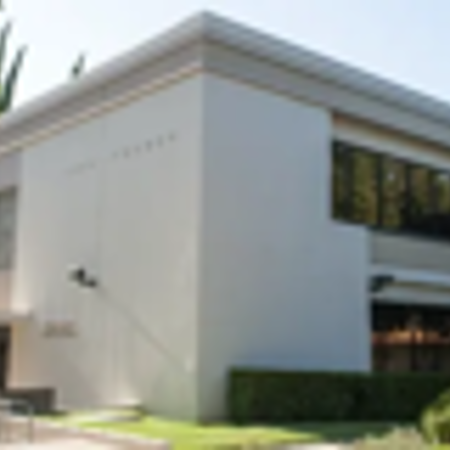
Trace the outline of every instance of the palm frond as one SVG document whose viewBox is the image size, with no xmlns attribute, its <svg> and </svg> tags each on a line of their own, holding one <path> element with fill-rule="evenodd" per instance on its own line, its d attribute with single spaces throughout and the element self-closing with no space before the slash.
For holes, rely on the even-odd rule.
<svg viewBox="0 0 450 450">
<path fill-rule="evenodd" d="M 75 79 L 79 77 L 84 73 L 85 69 L 86 62 L 86 58 L 84 54 L 81 54 L 78 58 L 74 64 L 71 69 L 71 79 Z"/>
<path fill-rule="evenodd" d="M 10 33 L 11 33 L 12 27 L 11 23 L 7 23 L 2 29 L 0 33 L 0 74 L 2 74 L 4 69 L 5 61 L 6 63 L 8 45 Z"/>
<path fill-rule="evenodd" d="M 8 72 L 2 85 L 2 90 L 0 94 L 0 112 L 4 112 L 8 110 L 12 107 L 13 100 L 15 91 L 26 53 L 26 48 L 24 47 L 17 52 L 15 57 Z"/>
</svg>

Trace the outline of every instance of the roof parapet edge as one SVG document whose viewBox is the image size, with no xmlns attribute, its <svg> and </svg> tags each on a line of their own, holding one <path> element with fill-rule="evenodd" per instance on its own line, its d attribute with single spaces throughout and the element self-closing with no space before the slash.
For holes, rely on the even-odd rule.
<svg viewBox="0 0 450 450">
<path fill-rule="evenodd" d="M 192 42 L 204 40 L 212 40 L 296 71 L 311 75 L 346 90 L 393 106 L 430 120 L 436 121 L 446 126 L 450 126 L 450 104 L 340 62 L 317 54 L 301 47 L 266 33 L 206 11 L 195 15 L 136 48 L 94 69 L 78 80 L 65 84 L 46 93 L 5 115 L 0 119 L 0 133 L 8 128 L 19 126 L 22 122 L 32 118 L 49 109 L 58 107 L 105 83 L 124 77 L 129 73 L 166 55 Z"/>
<path fill-rule="evenodd" d="M 143 65 L 148 64 L 181 47 L 202 37 L 207 14 L 199 14 L 189 18 L 180 24 L 151 39 L 130 51 L 118 56 L 88 72 L 79 79 L 67 82 L 42 94 L 3 116 L 0 121 L 0 132 L 6 128 L 17 126 L 22 122 L 48 109 L 57 107 L 76 98 L 86 92 L 114 80 L 119 79 Z"/>
<path fill-rule="evenodd" d="M 313 76 L 338 86 L 409 111 L 450 125 L 450 103 L 438 99 L 366 71 L 336 60 L 331 57 L 321 55 L 305 48 L 264 32 L 221 17 L 215 14 L 205 13 L 206 26 L 203 31 L 206 37 L 257 56 Z"/>
</svg>

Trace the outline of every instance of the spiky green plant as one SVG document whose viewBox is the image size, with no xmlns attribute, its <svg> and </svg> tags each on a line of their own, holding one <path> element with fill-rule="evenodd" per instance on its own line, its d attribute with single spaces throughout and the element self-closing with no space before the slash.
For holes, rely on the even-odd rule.
<svg viewBox="0 0 450 450">
<path fill-rule="evenodd" d="M 70 73 L 71 79 L 76 79 L 78 78 L 84 73 L 85 69 L 86 62 L 86 58 L 84 54 L 81 54 L 77 59 L 71 69 Z"/>
<path fill-rule="evenodd" d="M 14 56 L 9 64 L 7 64 L 8 51 L 9 47 L 9 40 L 11 35 L 12 27 L 11 23 L 6 23 L 0 31 L 0 114 L 10 110 L 13 104 L 16 89 L 23 65 L 26 53 L 26 48 L 22 47 L 15 51 Z M 0 2 L 0 8 L 2 8 L 2 4 Z"/>
<path fill-rule="evenodd" d="M 7 22 L 0 30 L 0 115 L 8 111 L 12 108 L 18 83 L 22 70 L 26 55 L 27 49 L 23 46 L 16 50 L 12 59 L 8 60 L 10 38 L 12 30 L 11 22 Z M 81 76 L 85 69 L 85 55 L 80 55 L 71 69 L 71 78 L 77 78 Z M 4 2 L 0 0 L 0 12 L 5 10 Z"/>
</svg>

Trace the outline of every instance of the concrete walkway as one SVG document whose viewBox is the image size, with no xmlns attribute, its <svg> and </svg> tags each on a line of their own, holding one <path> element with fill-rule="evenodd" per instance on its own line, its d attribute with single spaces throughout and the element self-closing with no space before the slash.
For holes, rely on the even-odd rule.
<svg viewBox="0 0 450 450">
<path fill-rule="evenodd" d="M 92 439 L 86 438 L 70 438 L 66 439 L 58 439 L 44 442 L 22 443 L 1 444 L 1 450 L 134 450 L 138 447 L 121 443 L 122 444 L 111 442 L 108 443 L 104 442 L 98 442 Z M 140 449 L 144 449 L 153 450 L 153 447 L 151 443 L 147 446 L 140 446 Z"/>
<path fill-rule="evenodd" d="M 19 444 L 6 444 L 4 447 L 2 444 L 2 450 L 72 450 L 115 450 L 118 448 L 115 446 L 104 444 L 90 442 L 84 439 L 68 439 L 64 440 L 59 440 L 51 442 L 41 443 Z"/>
<path fill-rule="evenodd" d="M 126 447 L 118 447 L 113 444 L 97 443 L 84 439 L 67 439 L 65 440 L 59 440 L 51 442 L 28 444 L 12 444 L 4 446 L 2 444 L 2 450 L 114 450 L 123 449 Z M 285 450 L 343 450 L 343 447 L 332 444 L 319 444 L 317 445 L 302 445 L 290 447 Z"/>
<path fill-rule="evenodd" d="M 82 439 L 63 439 L 55 441 L 43 443 L 25 444 L 13 444 L 2 446 L 2 450 L 114 450 L 123 449 L 126 447 L 118 447 L 113 444 L 97 443 L 90 440 Z M 343 447 L 332 444 L 315 444 L 313 445 L 302 445 L 289 447 L 287 450 L 343 450 Z"/>
<path fill-rule="evenodd" d="M 26 425 L 23 421 L 15 421 L 9 423 L 7 429 L 3 429 L 4 442 L 0 442 L 0 450 L 169 450 L 167 442 L 154 440 L 147 440 L 123 436 L 114 435 L 103 432 L 72 429 L 59 425 L 41 422 L 35 424 L 32 442 L 26 442 L 28 435 Z"/>
</svg>

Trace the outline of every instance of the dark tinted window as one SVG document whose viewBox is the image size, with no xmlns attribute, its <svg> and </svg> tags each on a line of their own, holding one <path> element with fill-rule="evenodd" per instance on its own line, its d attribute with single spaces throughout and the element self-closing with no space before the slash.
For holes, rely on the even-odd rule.
<svg viewBox="0 0 450 450">
<path fill-rule="evenodd" d="M 336 144 L 334 148 L 333 157 L 333 214 L 335 218 L 345 219 L 349 219 L 351 213 L 350 204 L 350 199 L 349 195 L 350 191 L 350 181 L 351 177 L 350 174 L 351 170 L 350 165 L 352 153 L 347 150 L 343 145 Z"/>
<path fill-rule="evenodd" d="M 380 156 L 381 164 L 381 177 L 380 202 L 382 206 L 381 211 L 381 219 L 380 224 L 387 229 L 399 229 L 403 228 L 406 220 L 406 200 L 405 196 L 407 187 L 406 182 L 406 166 L 403 162 L 393 158 Z"/>
<path fill-rule="evenodd" d="M 352 152 L 352 184 L 350 193 L 352 205 L 352 219 L 357 222 L 364 223 L 371 225 L 376 225 L 378 221 L 378 197 L 377 193 L 378 189 L 378 161 L 375 155 L 368 152 L 358 151 Z"/>
<path fill-rule="evenodd" d="M 450 236 L 450 174 L 443 172 L 433 172 L 433 190 L 435 201 L 434 205 L 435 205 L 434 219 L 436 232 L 440 235 L 444 235 Z"/>
<path fill-rule="evenodd" d="M 409 176 L 408 221 L 408 229 L 423 233 L 431 232 L 432 224 L 432 211 L 433 213 L 430 185 L 431 171 L 424 167 L 413 165 L 409 169 L 410 171 Z"/>
<path fill-rule="evenodd" d="M 346 221 L 364 224 L 383 229 L 450 239 L 450 173 L 444 172 L 341 142 L 334 145 L 333 156 L 333 213 L 335 218 Z"/>
</svg>

